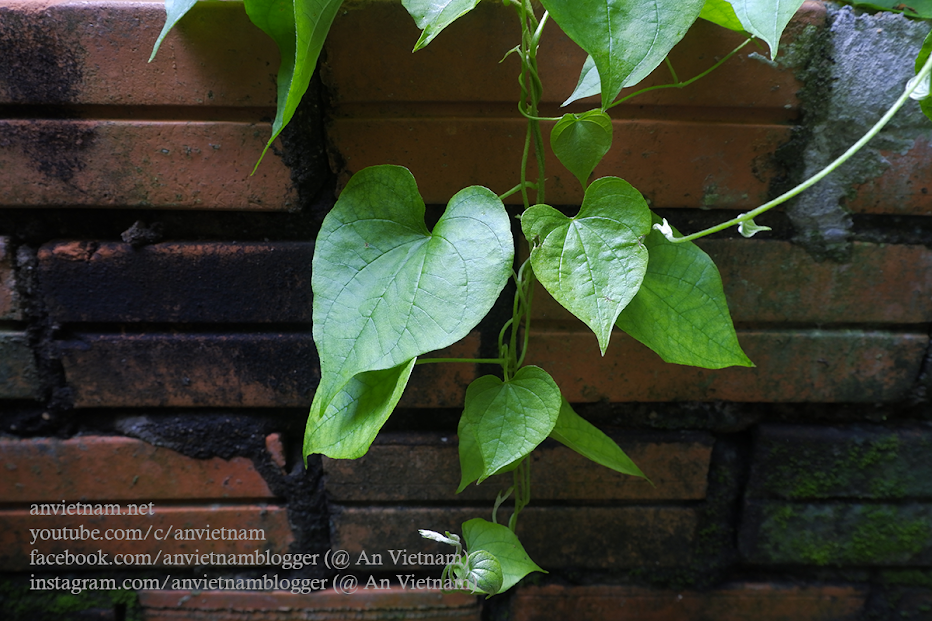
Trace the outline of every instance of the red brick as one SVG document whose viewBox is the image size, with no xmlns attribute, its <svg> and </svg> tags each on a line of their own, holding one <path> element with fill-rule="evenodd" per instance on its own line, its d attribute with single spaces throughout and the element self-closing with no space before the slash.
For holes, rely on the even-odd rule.
<svg viewBox="0 0 932 621">
<path fill-rule="evenodd" d="M 751 402 L 879 402 L 901 400 L 916 379 L 928 342 L 928 335 L 920 334 L 846 330 L 783 330 L 738 332 L 739 340 L 756 368 L 731 368 L 714 371 L 664 363 L 658 356 L 620 331 L 615 331 L 605 357 L 601 357 L 594 334 L 581 332 L 552 330 L 537 332 L 532 336 L 527 363 L 541 366 L 550 372 L 570 402 L 625 401 L 721 400 Z"/>
<path fill-rule="evenodd" d="M 855 195 L 845 203 L 845 207 L 855 213 L 872 213 L 896 215 L 932 215 L 932 185 L 929 181 L 932 177 L 932 142 L 926 137 L 920 137 L 915 140 L 914 146 L 906 152 L 893 152 L 881 151 L 880 155 L 886 160 L 889 166 L 882 174 L 853 188 Z"/>
<path fill-rule="evenodd" d="M 9 503 L 58 502 L 66 499 L 88 501 L 114 501 L 251 498 L 272 498 L 272 494 L 263 478 L 257 473 L 251 461 L 242 457 L 224 460 L 217 457 L 207 460 L 190 458 L 166 448 L 157 447 L 142 441 L 125 437 L 85 436 L 67 440 L 49 439 L 0 439 L 0 458 L 5 474 L 0 480 L 0 498 Z"/>
<path fill-rule="evenodd" d="M 572 567 L 594 569 L 610 569 L 644 567 L 670 567 L 689 563 L 697 520 L 697 509 L 670 506 L 580 507 L 548 507 L 530 506 L 523 511 L 519 519 L 518 534 L 530 557 L 544 568 Z M 333 513 L 333 547 L 348 551 L 358 571 L 367 566 L 360 554 L 381 553 L 385 569 L 394 566 L 388 550 L 406 550 L 410 553 L 449 553 L 450 547 L 421 538 L 418 529 L 462 533 L 462 522 L 477 517 L 490 519 L 490 506 L 479 508 L 447 507 L 345 507 Z M 507 518 L 508 512 L 503 507 L 500 517 Z"/>
<path fill-rule="evenodd" d="M 803 249 L 789 242 L 756 240 L 727 240 L 700 240 L 699 245 L 711 256 L 720 271 L 733 320 L 737 322 L 798 322 L 828 324 L 834 323 L 917 324 L 932 321 L 932 309 L 927 302 L 932 295 L 932 253 L 925 246 L 883 245 L 857 242 L 852 245 L 852 256 L 849 262 L 817 261 Z M 553 322 L 546 325 L 582 326 L 580 322 L 553 300 L 542 287 L 538 286 L 534 299 L 535 320 Z"/>
<path fill-rule="evenodd" d="M 291 183 L 290 170 L 275 153 L 269 153 L 254 176 L 249 176 L 270 134 L 270 126 L 265 123 L 154 121 L 42 120 L 0 120 L 0 169 L 5 170 L 0 185 L 0 207 L 32 207 L 55 206 L 217 210 L 284 211 L 295 209 L 296 192 Z"/>
<path fill-rule="evenodd" d="M 41 387 L 36 368 L 34 355 L 30 347 L 27 335 L 22 332 L 0 329 L 0 399 L 36 399 Z"/>
<path fill-rule="evenodd" d="M 384 590 L 361 590 L 352 594 L 334 593 L 332 580 L 328 580 L 326 590 L 303 595 L 285 591 L 140 591 L 139 599 L 145 621 L 168 621 L 176 619 L 210 618 L 215 621 L 240 621 L 244 619 L 262 619 L 272 621 L 289 621 L 293 619 L 313 619 L 323 621 L 339 621 L 355 619 L 416 619 L 424 621 L 470 620 L 477 621 L 481 618 L 479 602 L 476 596 L 458 592 L 447 593 L 396 588 Z"/>
<path fill-rule="evenodd" d="M 416 366 L 398 407 L 461 407 L 465 399 L 466 388 L 477 376 L 476 365 L 464 363 L 435 363 Z M 425 354 L 422 358 L 448 357 L 463 358 L 478 358 L 480 354 L 480 333 L 471 331 L 464 339 L 445 349 Z"/>
<path fill-rule="evenodd" d="M 0 236 L 0 320 L 21 320 L 22 317 L 15 280 L 14 265 L 10 238 Z"/>
<path fill-rule="evenodd" d="M 271 505 L 253 505 L 198 507 L 161 507 L 156 504 L 153 516 L 32 516 L 28 509 L 0 510 L 0 571 L 36 571 L 30 564 L 30 551 L 34 549 L 43 554 L 57 554 L 67 550 L 74 554 L 92 554 L 101 549 L 112 562 L 115 554 L 150 554 L 151 567 L 163 568 L 175 566 L 165 562 L 167 554 L 202 553 L 247 554 L 256 550 L 286 553 L 293 540 L 285 508 Z M 99 529 L 98 537 L 106 538 L 109 529 L 141 529 L 135 540 L 101 540 L 39 541 L 33 546 L 30 529 L 78 528 L 83 524 L 88 530 Z M 177 529 L 214 529 L 262 529 L 265 539 L 252 541 L 210 540 L 172 540 Z M 68 565 L 67 570 L 94 570 L 94 566 Z M 204 565 L 199 562 L 183 562 L 184 566 Z M 164 541 L 156 540 L 156 536 L 168 538 Z"/>
<path fill-rule="evenodd" d="M 786 126 L 721 122 L 707 123 L 629 119 L 613 121 L 615 147 L 595 170 L 595 176 L 620 175 L 640 190 L 657 207 L 705 207 L 751 209 L 766 200 L 771 179 L 778 171 L 769 163 L 776 148 L 790 138 L 791 128 Z M 479 118 L 425 114 L 410 118 L 335 118 L 328 134 L 346 164 L 343 179 L 367 166 L 389 163 L 407 166 L 417 179 L 422 196 L 427 203 L 444 204 L 461 188 L 478 183 L 502 194 L 518 182 L 525 131 L 524 120 L 497 117 Z M 580 204 L 583 193 L 578 181 L 553 157 L 547 144 L 548 166 L 547 202 L 554 204 Z M 505 202 L 520 203 L 520 195 L 514 195 Z M 544 124 L 545 135 L 549 135 L 549 124 Z"/>
<path fill-rule="evenodd" d="M 241 3 L 198 3 L 170 33 L 152 64 L 147 62 L 166 17 L 164 7 L 160 2 L 97 1 L 85 3 L 36 3 L 13 0 L 1 0 L 0 5 L 0 36 L 11 43 L 12 54 L 3 59 L 14 68 L 15 81 L 0 80 L 0 104 L 69 104 L 127 106 L 274 107 L 276 99 L 275 77 L 280 58 L 274 42 L 249 22 Z"/>
<path fill-rule="evenodd" d="M 709 436 L 701 435 L 688 439 L 681 436 L 662 438 L 629 433 L 616 439 L 629 456 L 650 478 L 654 486 L 641 479 L 616 473 L 584 458 L 561 445 L 548 443 L 533 453 L 532 484 L 535 500 L 585 501 L 590 500 L 702 500 L 705 496 L 712 440 Z M 460 494 L 454 494 L 461 478 L 455 436 L 444 437 L 434 434 L 383 434 L 364 457 L 354 460 L 335 460 L 324 457 L 324 468 L 327 475 L 326 489 L 335 503 L 494 500 L 498 492 L 511 485 L 511 474 L 499 475 L 480 485 L 471 485 Z"/>
<path fill-rule="evenodd" d="M 541 621 L 573 619 L 592 621 L 635 619 L 639 621 L 697 621 L 712 619 L 719 621 L 744 621 L 751 619 L 762 621 L 842 621 L 859 619 L 867 597 L 865 589 L 849 586 L 801 586 L 764 583 L 744 583 L 732 585 L 706 592 L 656 590 L 631 586 L 531 586 L 519 588 L 511 606 L 514 621 Z"/>
<path fill-rule="evenodd" d="M 39 270 L 45 301 L 51 320 L 58 322 L 248 323 L 310 323 L 312 302 L 310 282 L 314 243 L 282 242 L 268 243 L 194 242 L 163 243 L 135 249 L 128 244 L 116 243 L 61 242 L 42 246 L 39 251 Z"/>
</svg>

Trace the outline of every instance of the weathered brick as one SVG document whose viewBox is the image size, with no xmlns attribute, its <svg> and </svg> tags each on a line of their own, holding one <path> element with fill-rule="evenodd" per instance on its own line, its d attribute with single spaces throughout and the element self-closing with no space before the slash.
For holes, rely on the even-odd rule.
<svg viewBox="0 0 932 621">
<path fill-rule="evenodd" d="M 0 320 L 22 320 L 22 315 L 16 290 L 14 266 L 10 238 L 0 236 Z"/>
<path fill-rule="evenodd" d="M 31 549 L 46 555 L 69 551 L 73 554 L 94 554 L 99 550 L 108 555 L 107 560 L 114 563 L 110 568 L 118 568 L 115 554 L 149 554 L 148 562 L 128 561 L 124 565 L 143 565 L 159 568 L 202 565 L 222 565 L 226 563 L 203 563 L 200 558 L 166 556 L 178 554 L 204 554 L 212 552 L 227 554 L 248 554 L 255 551 L 287 552 L 293 540 L 286 508 L 270 505 L 191 507 L 154 506 L 153 515 L 137 516 L 34 516 L 26 509 L 0 510 L 0 571 L 34 571 L 38 568 L 30 563 Z M 40 532 L 34 545 L 32 529 L 80 528 L 82 524 L 87 531 L 100 531 L 80 540 L 43 540 Z M 99 570 L 92 564 L 83 565 L 67 564 L 67 570 Z M 215 533 L 216 529 L 234 529 L 237 539 Z M 190 535 L 188 529 L 201 529 L 201 535 Z M 179 539 L 175 539 L 178 529 L 183 530 Z M 212 535 L 203 534 L 209 526 Z M 133 529 L 128 536 L 127 531 L 110 529 Z M 62 567 L 49 567 L 58 572 Z"/>
<path fill-rule="evenodd" d="M 0 182 L 0 207 L 30 207 L 55 206 L 217 210 L 286 211 L 295 209 L 296 193 L 290 178 L 290 170 L 277 155 L 269 152 L 254 176 L 250 174 L 270 134 L 268 123 L 180 121 L 31 120 L 0 120 L 0 169 L 5 170 Z"/>
<path fill-rule="evenodd" d="M 751 619 L 762 621 L 852 621 L 859 619 L 867 597 L 866 589 L 849 586 L 804 586 L 764 583 L 732 584 L 706 592 L 656 590 L 632 586 L 567 586 L 551 585 L 540 587 L 531 586 L 519 588 L 510 605 L 514 621 L 542 621 L 584 618 L 588 621 L 608 621 L 622 618 L 643 621 L 698 621 L 708 619 L 719 621 L 744 621 Z"/>
<path fill-rule="evenodd" d="M 932 504 L 915 502 L 902 504 L 795 503 L 762 501 L 748 501 L 743 512 L 739 535 L 739 549 L 743 557 L 751 563 L 768 565 L 891 566 L 932 566 Z"/>
<path fill-rule="evenodd" d="M 519 519 L 518 534 L 530 557 L 544 568 L 571 567 L 598 569 L 675 566 L 690 563 L 698 510 L 688 507 L 661 506 L 589 507 L 548 507 L 530 506 L 523 511 Z M 382 553 L 383 568 L 395 567 L 389 551 L 406 549 L 409 553 L 449 553 L 452 548 L 419 537 L 419 529 L 461 533 L 463 522 L 476 517 L 489 518 L 489 507 L 479 509 L 458 507 L 344 507 L 334 512 L 332 519 L 334 549 L 345 549 L 360 569 L 367 566 L 360 554 Z"/>
<path fill-rule="evenodd" d="M 0 330 L 0 399 L 32 399 L 36 397 L 40 389 L 40 383 L 36 368 L 34 356 L 25 333 L 7 330 Z"/>
<path fill-rule="evenodd" d="M 615 331 L 605 357 L 601 358 L 595 337 L 591 333 L 550 330 L 533 334 L 526 363 L 540 365 L 550 372 L 569 402 L 626 401 L 717 400 L 755 402 L 879 402 L 900 399 L 907 393 L 917 375 L 928 341 L 927 334 L 845 330 L 830 331 L 804 330 L 743 331 L 738 334 L 740 343 L 757 368 L 731 368 L 714 371 L 664 363 L 659 357 L 620 331 Z"/>
<path fill-rule="evenodd" d="M 0 498 L 10 503 L 58 502 L 64 499 L 80 499 L 84 501 L 116 501 L 245 498 L 269 498 L 273 496 L 264 480 L 256 471 L 251 461 L 240 456 L 226 461 L 218 457 L 207 460 L 193 459 L 166 448 L 157 447 L 142 441 L 126 437 L 85 436 L 67 440 L 49 439 L 0 439 L 0 461 L 5 474 L 0 480 Z"/>
<path fill-rule="evenodd" d="M 601 466 L 556 443 L 546 443 L 533 453 L 531 473 L 535 500 L 585 501 L 590 500 L 701 500 L 705 495 L 713 439 L 706 434 L 660 436 L 634 432 L 616 435 L 615 440 L 653 482 L 653 486 L 642 479 L 619 474 Z M 454 494 L 460 479 L 459 457 L 455 437 L 443 437 L 436 434 L 407 434 L 383 434 L 364 457 L 354 460 L 323 459 L 329 497 L 336 502 L 389 502 L 494 500 L 498 492 L 511 485 L 511 474 L 499 475 L 480 485 L 471 485 L 460 494 Z"/>
<path fill-rule="evenodd" d="M 763 425 L 754 444 L 751 473 L 747 494 L 751 498 L 818 499 L 846 498 L 851 499 L 932 499 L 932 465 L 928 462 L 932 446 L 932 431 L 923 427 L 906 427 L 886 428 L 877 426 L 825 427 L 802 425 Z"/>
<path fill-rule="evenodd" d="M 855 242 L 852 246 L 852 255 L 848 262 L 817 261 L 803 249 L 789 242 L 755 240 L 700 240 L 699 244 L 715 262 L 720 272 L 733 320 L 737 322 L 763 322 L 917 324 L 932 321 L 932 308 L 927 302 L 932 295 L 932 281 L 927 277 L 932 269 L 932 252 L 923 246 L 885 245 Z M 582 327 L 580 322 L 553 300 L 539 285 L 534 300 L 535 319 Z"/>
<path fill-rule="evenodd" d="M 897 215 L 932 215 L 932 185 L 929 181 L 932 176 L 932 139 L 920 136 L 916 140 L 912 148 L 904 152 L 881 151 L 881 155 L 889 167 L 877 177 L 866 181 L 852 189 L 853 196 L 845 203 L 845 207 L 855 213 L 873 213 Z"/>
<path fill-rule="evenodd" d="M 614 120 L 614 141 L 625 148 L 612 150 L 595 170 L 595 176 L 623 174 L 624 178 L 640 190 L 657 207 L 708 207 L 749 209 L 766 200 L 771 178 L 779 171 L 768 163 L 774 150 L 790 138 L 791 128 L 779 125 L 652 120 Z M 419 190 L 427 203 L 445 204 L 461 188 L 477 183 L 500 193 L 512 188 L 520 177 L 519 170 L 526 129 L 524 120 L 495 117 L 444 116 L 426 113 L 410 118 L 335 118 L 328 135 L 346 163 L 343 179 L 367 166 L 388 163 L 403 165 L 410 169 L 418 181 Z M 584 194 L 578 182 L 553 156 L 547 143 L 548 173 L 547 201 L 554 204 L 580 204 Z M 416 136 L 418 149 L 410 149 L 412 136 Z M 505 202 L 521 203 L 517 193 Z M 549 135 L 549 124 L 543 123 L 545 135 Z"/>
<path fill-rule="evenodd" d="M 276 99 L 275 77 L 279 56 L 275 43 L 249 22 L 241 2 L 198 3 L 169 34 L 152 64 L 147 62 L 165 19 L 165 7 L 159 2 L 127 2 L 107 0 L 84 3 L 27 3 L 14 0 L 1 0 L 0 5 L 0 42 L 5 68 L 0 74 L 0 104 L 67 104 L 127 106 L 274 107 Z"/>
<path fill-rule="evenodd" d="M 215 242 L 163 243 L 135 249 L 128 244 L 114 243 L 62 242 L 42 246 L 39 251 L 39 270 L 45 300 L 51 319 L 60 323 L 83 322 L 226 323 L 301 323 L 311 321 L 311 291 L 310 284 L 313 244 L 292 242 L 258 243 Z"/>
<path fill-rule="evenodd" d="M 253 619 L 271 621 L 289 621 L 295 619 L 313 619 L 323 621 L 341 621 L 355 619 L 416 619 L 424 621 L 472 620 L 479 621 L 481 613 L 477 597 L 461 592 L 442 593 L 431 591 L 394 588 L 383 590 L 363 590 L 350 594 L 333 591 L 333 581 L 328 579 L 325 590 L 301 594 L 301 586 L 296 588 L 297 592 L 281 591 L 213 591 L 207 590 L 189 591 L 140 591 L 139 599 L 146 621 L 167 621 L 179 619 L 209 618 L 214 621 L 242 621 Z"/>
<path fill-rule="evenodd" d="M 465 363 L 437 363 L 416 366 L 412 374 L 398 407 L 461 407 L 465 399 L 466 388 L 478 376 L 476 365 Z M 472 332 L 463 339 L 447 348 L 426 354 L 421 358 L 478 358 L 480 354 L 480 336 L 478 332 Z"/>
</svg>

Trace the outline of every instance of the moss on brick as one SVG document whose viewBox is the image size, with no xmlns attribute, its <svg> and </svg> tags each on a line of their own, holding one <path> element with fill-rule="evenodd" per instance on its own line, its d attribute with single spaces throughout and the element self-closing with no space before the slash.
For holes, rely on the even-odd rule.
<svg viewBox="0 0 932 621">
<path fill-rule="evenodd" d="M 85 591 L 78 593 L 58 590 L 54 591 L 31 590 L 28 583 L 7 580 L 0 582 L 0 607 L 4 612 L 4 618 L 15 619 L 28 619 L 32 621 L 59 620 L 63 618 L 73 618 L 77 613 L 106 610 L 120 610 L 122 619 L 129 621 L 142 621 L 142 614 L 136 592 L 131 590 Z"/>
</svg>

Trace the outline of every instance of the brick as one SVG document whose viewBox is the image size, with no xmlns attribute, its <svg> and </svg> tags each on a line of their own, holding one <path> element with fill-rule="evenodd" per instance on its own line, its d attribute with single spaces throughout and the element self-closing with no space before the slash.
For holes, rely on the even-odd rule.
<svg viewBox="0 0 932 621">
<path fill-rule="evenodd" d="M 295 619 L 313 619 L 323 621 L 340 621 L 358 619 L 416 619 L 426 621 L 468 620 L 479 621 L 481 610 L 476 596 L 458 592 L 445 593 L 395 588 L 373 591 L 360 590 L 350 595 L 332 591 L 332 581 L 328 580 L 326 590 L 309 593 L 297 593 L 285 591 L 174 591 L 151 590 L 139 592 L 139 601 L 146 621 L 168 621 L 176 619 L 210 618 L 215 621 L 240 621 L 248 619 L 261 619 L 269 621 L 289 621 Z"/>
<path fill-rule="evenodd" d="M 648 500 L 700 500 L 705 497 L 712 440 L 707 434 L 693 434 L 685 439 L 680 433 L 663 436 L 628 432 L 615 438 L 626 452 L 653 482 L 653 486 L 642 479 L 619 474 L 601 466 L 556 443 L 546 443 L 533 453 L 531 473 L 535 501 Z M 480 485 L 472 485 L 458 495 L 454 493 L 461 479 L 456 438 L 430 434 L 383 434 L 364 457 L 354 460 L 323 459 L 327 475 L 326 488 L 331 499 L 336 503 L 494 500 L 498 492 L 511 485 L 511 474 L 499 475 Z"/>
<path fill-rule="evenodd" d="M 97 120 L 0 120 L 0 167 L 4 172 L 0 185 L 0 208 L 52 206 L 261 211 L 286 211 L 296 209 L 296 192 L 290 180 L 290 170 L 277 155 L 269 152 L 254 176 L 249 176 L 270 134 L 270 124 L 236 122 Z"/>
<path fill-rule="evenodd" d="M 830 324 L 834 323 L 917 324 L 932 321 L 932 309 L 926 301 L 932 296 L 932 281 L 927 277 L 932 271 L 932 252 L 923 246 L 885 245 L 857 242 L 852 245 L 852 256 L 849 262 L 817 261 L 803 249 L 788 241 L 725 240 L 700 240 L 699 244 L 715 262 L 721 274 L 732 317 L 735 322 L 792 322 Z M 534 319 L 570 326 L 583 325 L 558 304 L 538 285 L 534 299 Z"/>
<path fill-rule="evenodd" d="M 163 243 L 135 249 L 128 244 L 78 242 L 49 243 L 39 249 L 39 273 L 50 318 L 57 322 L 248 323 L 309 323 L 311 319 L 311 291 L 310 284 L 313 243 L 252 243 L 218 242 Z"/>
<path fill-rule="evenodd" d="M 280 56 L 273 41 L 249 22 L 241 2 L 197 4 L 169 34 L 152 64 L 147 62 L 166 17 L 163 4 L 155 2 L 96 1 L 92 3 L 29 4 L 14 0 L 1 0 L 0 5 L 0 39 L 7 71 L 0 72 L 0 104 L 70 104 L 124 106 L 192 106 L 204 108 L 260 107 L 274 109 L 276 98 L 275 77 Z"/>
<path fill-rule="evenodd" d="M 73 340 L 58 343 L 67 383 L 73 389 L 75 407 L 309 407 L 319 378 L 319 367 L 314 343 L 308 329 L 308 333 L 148 334 L 75 334 Z M 421 365 L 415 369 L 400 407 L 450 407 L 462 404 L 466 387 L 475 377 L 475 366 L 466 364 Z M 474 333 L 449 348 L 427 355 L 476 357 L 480 337 Z"/>
<path fill-rule="evenodd" d="M 749 501 L 745 507 L 739 531 L 739 551 L 749 563 L 765 565 L 893 566 L 932 566 L 932 504 L 914 502 L 903 504 L 791 503 L 775 501 Z"/>
<path fill-rule="evenodd" d="M 890 166 L 877 177 L 864 182 L 853 188 L 852 197 L 845 202 L 845 207 L 854 213 L 870 213 L 896 215 L 932 215 L 932 185 L 929 181 L 932 176 L 932 141 L 927 137 L 918 137 L 912 148 L 904 152 L 881 151 L 880 154 Z"/>
<path fill-rule="evenodd" d="M 572 567 L 592 569 L 611 569 L 645 567 L 670 567 L 689 563 L 697 520 L 697 510 L 693 508 L 668 506 L 582 507 L 546 507 L 530 506 L 520 514 L 518 533 L 530 557 L 544 568 Z M 480 509 L 456 507 L 345 507 L 332 513 L 332 540 L 334 548 L 347 550 L 357 567 L 366 567 L 359 554 L 381 553 L 384 570 L 393 566 L 389 549 L 430 554 L 449 553 L 451 548 L 419 537 L 418 529 L 461 533 L 463 522 L 476 517 L 489 518 L 489 507 L 485 506 Z"/>
<path fill-rule="evenodd" d="M 887 428 L 876 426 L 863 426 L 839 428 L 804 425 L 765 425 L 760 428 L 753 450 L 751 476 L 746 495 L 753 498 L 780 498 L 792 500 L 813 499 L 917 499 L 932 500 L 932 467 L 928 459 L 932 443 L 932 432 L 922 427 Z"/>
<path fill-rule="evenodd" d="M 906 395 L 918 373 L 928 341 L 925 334 L 846 330 L 829 331 L 813 330 L 741 331 L 738 336 L 742 346 L 757 368 L 731 368 L 714 371 L 665 363 L 655 354 L 616 329 L 604 358 L 600 356 L 596 340 L 593 334 L 564 330 L 545 330 L 533 334 L 526 363 L 539 365 L 549 371 L 570 402 L 631 401 L 718 400 L 752 402 L 877 402 L 898 400 Z"/>
<path fill-rule="evenodd" d="M 0 399 L 36 399 L 41 387 L 33 353 L 29 345 L 28 338 L 24 332 L 5 330 L 0 330 Z"/>
<path fill-rule="evenodd" d="M 0 498 L 9 503 L 59 502 L 65 499 L 80 499 L 84 501 L 115 501 L 204 499 L 271 498 L 272 493 L 249 459 L 238 457 L 227 460 L 216 457 L 206 460 L 190 458 L 169 449 L 155 446 L 132 438 L 104 436 L 85 436 L 67 440 L 49 439 L 0 439 L 0 458 L 5 474 L 0 481 Z"/>
<path fill-rule="evenodd" d="M 749 619 L 764 621 L 854 621 L 859 618 L 866 601 L 865 589 L 849 586 L 802 586 L 766 583 L 732 584 L 706 592 L 658 590 L 632 586 L 529 586 L 519 588 L 511 604 L 513 621 L 544 621 L 575 618 L 591 621 L 607 621 L 622 618 L 643 621 L 698 621 L 708 619 L 720 621 L 745 621 Z"/>
<path fill-rule="evenodd" d="M 771 179 L 780 171 L 771 163 L 774 151 L 791 137 L 790 126 L 744 123 L 617 119 L 613 123 L 615 144 L 624 146 L 612 150 L 595 170 L 596 177 L 623 173 L 624 178 L 640 190 L 655 207 L 704 207 L 750 209 L 766 200 Z M 450 117 L 424 113 L 410 118 L 334 118 L 328 135 L 347 165 L 341 180 L 368 166 L 389 163 L 407 166 L 417 178 L 420 192 L 427 203 L 444 204 L 463 187 L 477 183 L 501 194 L 517 184 L 526 125 L 522 119 Z M 552 156 L 547 142 L 547 202 L 554 204 L 580 204 L 584 194 L 577 180 Z M 520 195 L 512 195 L 505 202 L 520 204 Z M 546 137 L 552 124 L 542 123 Z M 412 150 L 412 138 L 418 146 Z"/>
<path fill-rule="evenodd" d="M 10 238 L 0 236 L 0 320 L 21 320 L 22 316 L 16 286 L 11 242 Z"/>
<path fill-rule="evenodd" d="M 162 568 L 174 567 L 179 559 L 182 566 L 209 565 L 225 565 L 225 563 L 203 563 L 192 557 L 168 559 L 167 555 L 200 553 L 247 554 L 256 551 L 278 553 L 286 552 L 293 541 L 285 507 L 251 504 L 235 506 L 190 507 L 154 506 L 154 515 L 136 516 L 32 516 L 28 509 L 0 510 L 0 571 L 36 571 L 29 563 L 32 548 L 43 554 L 58 554 L 67 550 L 74 554 L 94 554 L 99 550 L 108 555 L 107 560 L 114 561 L 115 554 L 150 554 L 146 566 Z M 100 539 L 39 541 L 33 546 L 30 529 L 80 528 L 82 524 L 89 532 L 99 528 Z M 175 540 L 178 529 L 208 529 L 234 529 L 239 534 L 240 529 L 247 529 L 246 537 L 262 537 L 255 540 L 229 540 L 187 538 Z M 140 529 L 132 534 L 133 540 L 106 540 L 106 537 L 126 537 L 126 531 L 109 529 Z M 69 565 L 68 570 L 95 570 L 94 565 Z M 248 534 L 253 528 L 262 530 L 252 535 Z M 142 564 L 127 561 L 126 565 Z"/>
</svg>

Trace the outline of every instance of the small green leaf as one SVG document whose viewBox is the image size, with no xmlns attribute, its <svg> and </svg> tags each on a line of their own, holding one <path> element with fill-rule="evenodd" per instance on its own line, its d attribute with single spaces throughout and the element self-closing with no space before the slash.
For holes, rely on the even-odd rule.
<svg viewBox="0 0 932 621">
<path fill-rule="evenodd" d="M 659 230 L 653 230 L 644 241 L 650 253 L 650 259 L 642 285 L 636 296 L 618 318 L 617 326 L 654 351 L 666 362 L 715 369 L 731 366 L 754 366 L 741 349 L 729 313 L 719 273 L 709 256 L 692 242 L 670 243 Z"/>
<path fill-rule="evenodd" d="M 932 54 L 932 31 L 924 41 L 917 58 L 915 65 L 916 74 L 919 73 Z M 927 97 L 919 101 L 920 107 L 925 116 L 932 121 L 932 97 Z M 926 90 L 928 90 L 929 85 L 928 80 L 932 78 L 927 78 Z"/>
<path fill-rule="evenodd" d="M 759 225 L 752 219 L 739 223 L 738 228 L 739 233 L 744 237 L 747 238 L 753 237 L 756 233 L 769 231 L 773 228 L 762 225 Z"/>
<path fill-rule="evenodd" d="M 304 456 L 319 453 L 335 459 L 354 459 L 364 455 L 400 399 L 416 360 L 412 359 L 406 363 L 389 369 L 360 373 L 349 380 L 330 401 L 321 416 L 309 416 L 306 427 L 304 441 Z"/>
<path fill-rule="evenodd" d="M 506 526 L 493 523 L 479 518 L 476 518 L 463 523 L 463 534 L 467 549 L 472 553 L 482 550 L 491 553 L 499 561 L 503 574 L 503 581 L 499 592 L 507 591 L 525 576 L 533 571 L 546 572 L 530 559 L 516 535 Z"/>
<path fill-rule="evenodd" d="M 567 401 L 563 399 L 559 417 L 555 426 L 550 435 L 556 440 L 583 456 L 597 463 L 620 473 L 646 478 L 643 473 L 612 439 L 576 413 Z"/>
<path fill-rule="evenodd" d="M 559 388 L 549 374 L 534 365 L 520 368 L 511 379 L 504 381 L 494 376 L 483 376 L 473 381 L 467 389 L 464 410 L 460 423 L 460 452 L 464 481 L 477 472 L 474 447 L 463 448 L 464 437 L 478 447 L 482 468 L 478 478 L 480 482 L 528 454 L 547 437 L 555 424 L 559 414 L 561 399 Z M 464 451 L 472 453 L 465 464 L 463 459 Z"/>
<path fill-rule="evenodd" d="M 246 12 L 252 22 L 275 41 L 279 48 L 281 60 L 277 81 L 277 109 L 272 128 L 273 132 L 257 163 L 256 168 L 273 142 L 292 118 L 296 109 L 308 87 L 324 42 L 343 0 L 244 0 Z"/>
<path fill-rule="evenodd" d="M 599 95 L 601 91 L 601 83 L 599 74 L 594 61 L 590 54 L 584 63 L 576 88 L 567 100 L 562 103 L 560 107 L 564 107 L 577 100 L 593 96 Z"/>
<path fill-rule="evenodd" d="M 729 0 L 734 10 L 736 16 L 743 26 L 744 30 L 764 40 L 769 46 L 771 53 L 771 59 L 776 58 L 780 39 L 786 26 L 802 5 L 805 0 Z"/>
<path fill-rule="evenodd" d="M 700 14 L 701 18 L 731 30 L 736 31 L 743 31 L 744 27 L 736 15 L 731 3 L 726 0 L 706 0 L 705 4 Z"/>
<path fill-rule="evenodd" d="M 455 493 L 460 493 L 470 484 L 483 477 L 485 469 L 481 452 L 479 448 L 479 442 L 476 435 L 478 427 L 477 419 L 461 416 L 458 426 L 458 451 L 461 470 L 461 481 Z M 520 460 L 516 460 L 494 472 L 495 475 L 509 472 L 517 468 Z"/>
<path fill-rule="evenodd" d="M 588 325 L 596 335 L 603 355 L 608 345 L 612 328 L 619 314 L 634 296 L 640 286 L 648 264 L 648 252 L 639 239 L 650 232 L 651 215 L 643 196 L 626 181 L 612 176 L 595 180 L 587 189 L 579 214 L 571 219 L 547 205 L 534 205 L 521 216 L 522 228 L 526 239 L 541 239 L 531 250 L 531 262 L 535 273 L 541 283 L 558 302 Z"/>
<path fill-rule="evenodd" d="M 675 44 L 680 41 L 700 13 L 705 0 L 542 0 L 542 4 L 567 35 L 591 56 L 601 78 L 602 109 L 606 109 L 624 87 L 635 85 L 652 72 L 664 59 Z"/>
<path fill-rule="evenodd" d="M 492 595 L 501 591 L 504 579 L 504 572 L 498 559 L 489 551 L 480 549 L 471 551 L 467 557 L 465 581 L 467 586 L 472 588 L 475 592 Z"/>
<path fill-rule="evenodd" d="M 425 47 L 445 28 L 455 21 L 475 8 L 480 0 L 402 0 L 403 5 L 409 13 L 422 33 L 413 50 L 417 51 Z"/>
<path fill-rule="evenodd" d="M 600 110 L 592 110 L 581 114 L 565 114 L 555 125 L 551 133 L 551 146 L 554 153 L 564 166 L 577 177 L 581 184 L 585 189 L 589 177 L 594 169 L 610 149 L 612 142 L 612 125 L 611 118 Z"/>
<path fill-rule="evenodd" d="M 197 0 L 165 0 L 166 21 L 155 43 L 148 62 L 153 61 L 160 46 L 169 32 L 182 17 L 196 4 Z"/>
</svg>

